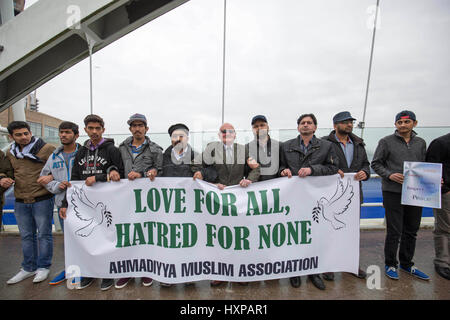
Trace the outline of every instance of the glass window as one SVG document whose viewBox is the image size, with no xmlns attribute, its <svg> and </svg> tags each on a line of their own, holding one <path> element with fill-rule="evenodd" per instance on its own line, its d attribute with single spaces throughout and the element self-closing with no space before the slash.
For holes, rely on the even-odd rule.
<svg viewBox="0 0 450 320">
<path fill-rule="evenodd" d="M 42 135 L 42 125 L 41 123 L 29 122 L 30 121 L 26 122 L 29 124 L 31 131 L 34 136 L 41 137 Z"/>
<path fill-rule="evenodd" d="M 58 128 L 53 127 L 49 126 L 45 126 L 44 129 L 44 137 L 58 137 L 58 132 L 59 132 Z"/>
</svg>

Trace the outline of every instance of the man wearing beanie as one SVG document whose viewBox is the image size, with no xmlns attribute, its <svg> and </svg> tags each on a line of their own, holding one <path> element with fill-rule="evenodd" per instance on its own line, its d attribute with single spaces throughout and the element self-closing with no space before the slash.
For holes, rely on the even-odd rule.
<svg viewBox="0 0 450 320">
<path fill-rule="evenodd" d="M 163 170 L 162 177 L 193 177 L 210 182 L 214 182 L 217 177 L 217 173 L 213 167 L 203 168 L 201 160 L 197 164 L 200 154 L 193 150 L 189 143 L 189 128 L 183 124 L 179 123 L 171 126 L 168 130 L 171 140 L 171 145 L 165 151 L 163 155 Z"/>
<path fill-rule="evenodd" d="M 416 116 L 413 112 L 406 110 L 397 114 L 395 118 L 395 133 L 380 139 L 371 164 L 372 169 L 382 178 L 383 205 L 385 209 L 386 225 L 386 235 L 384 251 L 385 259 L 385 275 L 394 280 L 399 280 L 398 269 L 423 280 L 429 280 L 428 276 L 415 267 L 412 261 L 414 255 L 417 235 L 420 225 L 422 213 L 422 207 L 401 205 L 401 195 L 403 179 L 403 167 L 405 161 L 425 162 L 426 153 L 426 143 L 413 129 L 417 124 Z M 400 265 L 398 267 L 397 254 L 399 250 Z"/>
<path fill-rule="evenodd" d="M 215 169 L 211 166 L 207 168 L 202 166 L 202 162 L 200 158 L 200 154 L 194 151 L 188 142 L 189 140 L 189 128 L 180 122 L 169 127 L 168 132 L 171 140 L 171 144 L 165 151 L 163 155 L 162 176 L 165 177 L 192 177 L 196 179 L 204 180 L 210 182 L 214 182 L 217 177 Z M 171 286 L 170 284 L 162 283 L 160 285 L 167 287 Z M 189 282 L 185 285 L 193 284 L 193 282 Z"/>
</svg>

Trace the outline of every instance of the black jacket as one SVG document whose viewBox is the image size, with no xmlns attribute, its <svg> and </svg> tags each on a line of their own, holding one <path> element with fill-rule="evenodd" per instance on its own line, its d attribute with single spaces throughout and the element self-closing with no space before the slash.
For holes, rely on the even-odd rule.
<svg viewBox="0 0 450 320">
<path fill-rule="evenodd" d="M 298 137 L 287 141 L 282 144 L 281 149 L 279 175 L 284 169 L 289 168 L 294 176 L 296 175 L 301 168 L 308 167 L 312 169 L 312 176 L 317 176 L 332 175 L 338 173 L 338 160 L 330 141 L 318 139 L 314 135 L 310 142 L 311 148 L 304 154 L 300 147 L 301 139 L 300 134 Z"/>
<path fill-rule="evenodd" d="M 172 151 L 174 146 L 169 146 L 165 151 L 163 155 L 162 176 L 165 177 L 192 177 L 196 171 L 200 171 L 202 174 L 204 180 L 208 182 L 214 182 L 217 177 L 217 173 L 213 167 L 203 167 L 202 162 L 200 158 L 201 155 L 193 150 L 189 144 L 188 147 L 183 157 L 179 160 L 174 157 Z"/>
<path fill-rule="evenodd" d="M 124 179 L 124 167 L 119 149 L 114 146 L 114 139 L 106 139 L 96 150 L 92 151 L 87 147 L 89 140 L 87 140 L 83 146 L 79 148 L 74 160 L 74 164 L 72 168 L 71 177 L 71 181 L 81 181 L 85 180 L 89 177 L 94 176 L 96 177 L 96 182 L 107 182 L 107 176 L 113 169 L 119 172 L 121 179 Z M 61 206 L 63 208 L 67 208 L 68 204 L 66 195 Z"/>
<path fill-rule="evenodd" d="M 346 158 L 339 141 L 335 138 L 335 129 L 329 135 L 322 138 L 323 139 L 332 142 L 333 147 L 336 155 L 338 159 L 338 168 L 345 173 L 355 173 L 361 171 L 361 170 L 365 172 L 368 180 L 370 176 L 370 165 L 365 148 L 365 144 L 363 140 L 357 136 L 352 133 L 349 134 L 350 139 L 351 139 L 354 145 L 354 152 L 352 161 L 350 167 L 348 166 Z"/>
<path fill-rule="evenodd" d="M 358 172 L 362 170 L 366 173 L 367 177 L 365 181 L 370 178 L 370 165 L 365 148 L 365 144 L 363 140 L 357 136 L 352 133 L 348 134 L 353 143 L 354 149 L 353 158 L 349 168 L 346 158 L 339 141 L 335 138 L 335 130 L 332 130 L 329 135 L 322 138 L 323 139 L 331 142 L 336 155 L 338 159 L 339 169 L 346 173 L 354 173 Z M 362 204 L 363 197 L 362 190 L 362 186 L 360 182 L 360 198 Z"/>
<path fill-rule="evenodd" d="M 426 161 L 436 163 L 442 163 L 443 167 L 442 178 L 443 176 L 444 183 L 441 190 L 442 194 L 444 194 L 450 191 L 450 133 L 443 136 L 437 138 L 431 142 L 428 148 L 426 155 Z"/>
</svg>

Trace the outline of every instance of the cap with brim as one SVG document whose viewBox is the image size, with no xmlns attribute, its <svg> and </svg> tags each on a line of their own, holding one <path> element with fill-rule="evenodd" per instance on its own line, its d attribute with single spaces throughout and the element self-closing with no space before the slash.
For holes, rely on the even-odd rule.
<svg viewBox="0 0 450 320">
<path fill-rule="evenodd" d="M 267 118 L 263 115 L 257 115 L 253 117 L 251 123 L 252 126 L 256 121 L 260 120 L 266 122 L 267 124 Z"/>
<path fill-rule="evenodd" d="M 146 124 L 144 125 L 147 125 L 147 121 L 145 116 L 141 114 L 135 114 L 131 116 L 127 122 L 128 125 L 131 125 L 132 123 L 132 122 L 136 121 L 140 121 L 142 122 Z"/>
<path fill-rule="evenodd" d="M 336 114 L 333 118 L 333 123 L 337 123 L 348 120 L 357 120 L 351 116 L 350 112 L 346 111 L 344 111 Z"/>
<path fill-rule="evenodd" d="M 395 118 L 395 122 L 396 122 L 401 119 L 411 119 L 412 121 L 416 121 L 416 116 L 413 111 L 404 110 L 397 114 Z"/>
</svg>

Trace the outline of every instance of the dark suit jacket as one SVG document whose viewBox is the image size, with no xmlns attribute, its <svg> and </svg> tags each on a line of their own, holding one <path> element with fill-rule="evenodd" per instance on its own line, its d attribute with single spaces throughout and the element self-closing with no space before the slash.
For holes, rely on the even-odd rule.
<svg viewBox="0 0 450 320">
<path fill-rule="evenodd" d="M 245 177 L 253 182 L 258 181 L 260 174 L 260 168 L 252 169 L 248 170 L 248 175 L 246 176 L 247 160 L 249 156 L 245 149 L 245 146 L 240 144 L 234 143 L 233 146 L 233 162 L 227 165 L 225 158 L 225 150 L 222 142 L 218 141 L 219 142 L 212 142 L 207 145 L 203 153 L 203 160 L 206 165 L 212 166 L 216 169 L 218 176 L 215 183 L 220 183 L 228 186 L 238 184 Z"/>
</svg>

